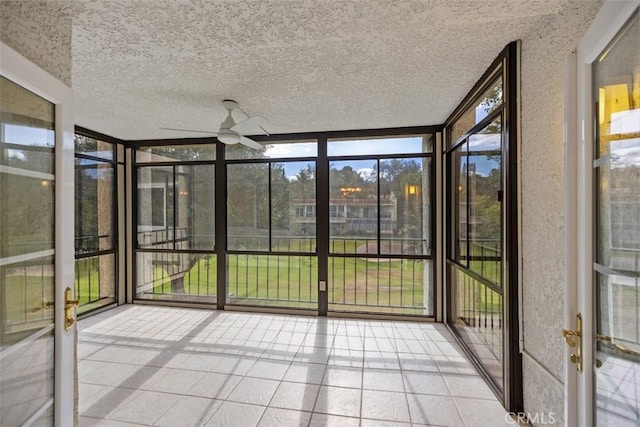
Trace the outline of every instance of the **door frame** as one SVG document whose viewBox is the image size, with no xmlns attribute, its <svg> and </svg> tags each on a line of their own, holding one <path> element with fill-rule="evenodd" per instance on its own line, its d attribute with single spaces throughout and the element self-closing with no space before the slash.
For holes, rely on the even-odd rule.
<svg viewBox="0 0 640 427">
<path fill-rule="evenodd" d="M 55 284 L 54 349 L 54 422 L 56 426 L 67 426 L 74 425 L 76 417 L 75 403 L 77 394 L 76 361 L 76 324 L 67 332 L 64 328 L 65 287 L 74 288 L 74 180 L 74 139 L 73 94 L 70 88 L 4 43 L 0 42 L 0 74 L 12 81 L 55 105 L 55 247 Z M 42 408 L 43 413 L 50 406 Z"/>
<path fill-rule="evenodd" d="M 564 408 L 566 425 L 593 425 L 594 392 L 593 370 L 594 358 L 594 296 L 592 291 L 594 238 L 593 213 L 594 190 L 593 173 L 594 147 L 592 65 L 606 48 L 640 4 L 640 0 L 628 0 L 622 1 L 608 0 L 603 5 L 580 41 L 576 51 L 567 58 L 565 76 L 564 145 L 565 187 L 565 266 L 566 282 L 565 291 L 564 328 L 576 330 L 576 317 L 580 312 L 582 316 L 582 354 L 583 372 L 577 372 L 576 365 L 570 362 L 569 356 L 572 351 L 567 345 L 564 349 Z"/>
</svg>

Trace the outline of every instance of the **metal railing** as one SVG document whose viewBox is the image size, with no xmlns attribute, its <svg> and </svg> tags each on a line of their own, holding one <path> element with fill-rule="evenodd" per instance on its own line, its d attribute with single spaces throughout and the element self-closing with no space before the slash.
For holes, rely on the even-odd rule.
<svg viewBox="0 0 640 427">
<path fill-rule="evenodd" d="M 431 295 L 431 263 L 426 252 L 427 240 L 418 238 L 367 238 L 337 237 L 330 240 L 328 293 L 330 304 L 351 309 L 362 308 L 366 311 L 378 311 L 371 308 L 424 310 Z M 237 305 L 264 305 L 309 308 L 316 308 L 318 299 L 318 272 L 315 236 L 280 235 L 256 236 L 247 232 L 228 235 L 229 249 L 226 255 L 226 302 Z M 146 236 L 148 247 L 161 247 L 162 251 L 145 251 L 146 247 L 137 250 L 137 295 L 144 298 L 167 297 L 189 301 L 199 297 L 215 297 L 217 284 L 217 259 L 215 255 L 186 251 L 173 252 L 164 250 L 165 246 L 173 247 L 162 233 L 153 235 L 162 240 L 157 246 Z M 183 242 L 185 234 L 178 238 Z"/>
</svg>

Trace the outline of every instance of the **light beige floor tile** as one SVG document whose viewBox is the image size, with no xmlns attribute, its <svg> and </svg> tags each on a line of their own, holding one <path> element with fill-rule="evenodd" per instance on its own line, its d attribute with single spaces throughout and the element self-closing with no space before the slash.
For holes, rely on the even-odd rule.
<svg viewBox="0 0 640 427">
<path fill-rule="evenodd" d="M 410 371 L 405 371 L 402 373 L 405 389 L 407 393 L 431 394 L 433 395 L 448 396 L 450 395 L 449 390 L 441 374 Z"/>
<path fill-rule="evenodd" d="M 143 424 L 152 425 L 172 406 L 180 399 L 179 395 L 149 391 L 142 391 L 139 395 L 118 410 L 109 415 L 108 418 L 113 420 Z"/>
<path fill-rule="evenodd" d="M 410 419 L 406 396 L 404 392 L 396 392 L 380 391 L 364 390 L 362 394 L 362 417 L 365 418 L 392 421 L 410 422 Z"/>
<path fill-rule="evenodd" d="M 489 401 L 481 399 L 454 398 L 455 403 L 458 407 L 466 427 L 503 426 L 514 425 L 513 419 L 508 416 L 508 414 L 501 404 L 496 401 Z"/>
<path fill-rule="evenodd" d="M 399 370 L 366 369 L 366 367 L 363 372 L 363 389 L 374 390 L 403 392 L 405 391 L 402 374 Z"/>
<path fill-rule="evenodd" d="M 238 384 L 226 399 L 232 401 L 243 403 L 249 403 L 258 405 L 267 406 L 279 385 L 279 381 L 258 378 L 244 377 Z"/>
<path fill-rule="evenodd" d="M 179 401 L 175 404 L 159 419 L 153 424 L 160 427 L 191 426 L 199 426 L 203 425 L 213 412 L 222 404 L 221 400 L 189 396 L 182 396 Z"/>
<path fill-rule="evenodd" d="M 187 393 L 189 395 L 211 398 L 221 399 L 225 399 L 242 379 L 242 376 L 214 373 L 206 373 L 202 379 L 195 384 Z"/>
<path fill-rule="evenodd" d="M 313 413 L 309 426 L 310 427 L 359 427 L 360 422 L 359 418 L 346 417 L 320 413 Z"/>
<path fill-rule="evenodd" d="M 260 420 L 258 426 L 263 427 L 296 427 L 294 426 L 304 427 L 308 426 L 311 418 L 311 413 L 286 409 L 268 407 Z"/>
<path fill-rule="evenodd" d="M 268 406 L 274 407 L 304 411 L 312 411 L 314 407 L 320 387 L 319 385 L 287 382 L 281 382 Z"/>
<path fill-rule="evenodd" d="M 284 381 L 295 382 L 300 382 L 312 384 L 321 384 L 327 366 L 323 364 L 293 362 L 288 369 L 283 379 Z"/>
<path fill-rule="evenodd" d="M 417 423 L 431 425 L 447 426 L 458 427 L 464 425 L 458 413 L 455 403 L 451 397 L 417 394 L 407 394 L 407 398 L 412 422 Z"/>
<path fill-rule="evenodd" d="M 495 396 L 484 380 L 478 376 L 460 375 L 444 374 L 443 376 L 450 390 L 452 396 L 459 397 L 465 397 L 481 399 L 495 400 Z"/>
<path fill-rule="evenodd" d="M 328 365 L 322 383 L 324 385 L 343 387 L 358 388 L 362 388 L 363 370 L 364 369 L 358 368 L 335 366 Z"/>
<path fill-rule="evenodd" d="M 225 401 L 220 406 L 207 421 L 205 424 L 206 426 L 227 427 L 255 427 L 258 423 L 266 409 L 266 407 L 236 402 Z"/>
<path fill-rule="evenodd" d="M 344 388 L 327 386 L 321 386 L 314 410 L 315 412 L 352 417 L 360 417 L 361 395 L 361 389 Z"/>
</svg>

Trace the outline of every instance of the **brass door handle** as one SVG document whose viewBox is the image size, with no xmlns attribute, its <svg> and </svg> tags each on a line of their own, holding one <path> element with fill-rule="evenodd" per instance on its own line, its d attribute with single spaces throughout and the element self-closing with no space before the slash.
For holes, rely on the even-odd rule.
<svg viewBox="0 0 640 427">
<path fill-rule="evenodd" d="M 72 291 L 70 287 L 65 288 L 65 308 L 64 306 L 65 314 L 65 331 L 68 331 L 73 325 L 76 321 L 76 317 L 75 315 L 74 308 L 79 306 L 79 300 L 72 300 Z"/>
<path fill-rule="evenodd" d="M 583 365 L 582 352 L 582 317 L 579 312 L 576 317 L 576 330 L 571 330 L 563 329 L 562 333 L 565 341 L 569 346 L 576 349 L 575 353 L 570 353 L 570 361 L 576 365 L 578 372 L 582 372 Z"/>
</svg>

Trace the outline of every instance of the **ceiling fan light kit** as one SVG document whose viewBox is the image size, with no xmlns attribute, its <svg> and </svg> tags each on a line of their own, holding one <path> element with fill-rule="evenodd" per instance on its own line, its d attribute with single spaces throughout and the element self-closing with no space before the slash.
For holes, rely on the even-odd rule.
<svg viewBox="0 0 640 427">
<path fill-rule="evenodd" d="M 166 128 L 159 128 L 165 130 L 182 131 L 203 133 L 207 133 L 216 136 L 219 141 L 225 144 L 231 145 L 240 143 L 249 147 L 256 149 L 264 148 L 261 144 L 243 135 L 251 133 L 259 131 L 268 135 L 263 126 L 268 122 L 263 116 L 250 116 L 241 109 L 236 101 L 228 99 L 222 101 L 223 107 L 228 111 L 227 116 L 221 124 L 218 133 L 188 129 Z M 236 110 L 241 112 L 248 118 L 244 120 L 236 123 L 231 112 Z"/>
</svg>

